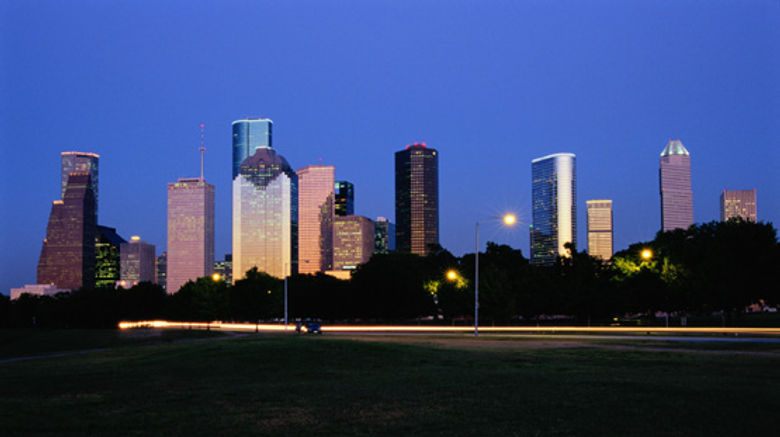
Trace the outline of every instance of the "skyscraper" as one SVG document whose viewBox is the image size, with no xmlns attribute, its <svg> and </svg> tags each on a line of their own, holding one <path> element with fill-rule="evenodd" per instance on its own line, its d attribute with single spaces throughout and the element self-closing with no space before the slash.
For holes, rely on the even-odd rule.
<svg viewBox="0 0 780 437">
<path fill-rule="evenodd" d="M 611 259 L 613 254 L 613 225 L 612 200 L 586 200 L 587 210 L 587 221 L 588 251 L 589 255 L 606 260 Z"/>
<path fill-rule="evenodd" d="M 94 153 L 86 152 L 67 151 L 61 153 L 61 198 L 64 198 L 69 174 L 74 172 L 81 173 L 90 173 L 91 188 L 94 194 L 95 202 L 95 213 L 97 216 L 98 208 L 98 173 L 99 155 Z"/>
<path fill-rule="evenodd" d="M 569 242 L 577 245 L 576 212 L 576 188 L 575 155 L 570 153 L 558 153 L 532 160 L 532 214 L 531 241 L 531 264 L 537 264 L 548 265 L 554 263 L 558 255 L 565 256 L 569 254 L 564 245 Z"/>
<path fill-rule="evenodd" d="M 353 270 L 360 264 L 367 262 L 373 253 L 374 249 L 374 223 L 371 219 L 360 216 L 351 215 L 336 217 L 334 223 L 334 270 Z"/>
<path fill-rule="evenodd" d="M 428 253 L 429 245 L 439 243 L 438 163 L 438 154 L 436 150 L 426 147 L 425 143 L 415 143 L 395 153 L 395 190 L 396 240 L 397 250 L 401 252 L 409 252 L 421 255 Z"/>
<path fill-rule="evenodd" d="M 335 184 L 335 216 L 343 216 L 354 215 L 354 186 L 351 182 L 345 181 L 337 181 Z"/>
<path fill-rule="evenodd" d="M 390 220 L 384 217 L 377 217 L 375 224 L 375 244 L 374 253 L 378 253 L 385 254 L 396 250 L 396 246 L 395 242 L 396 228 L 395 224 L 391 223 Z"/>
<path fill-rule="evenodd" d="M 145 242 L 138 236 L 132 236 L 129 242 L 121 243 L 120 254 L 120 282 L 122 287 L 129 288 L 143 281 L 156 282 L 155 271 L 155 246 Z"/>
<path fill-rule="evenodd" d="M 155 267 L 156 283 L 162 287 L 165 291 L 167 288 L 167 251 L 163 251 L 161 255 L 156 257 L 155 262 Z"/>
<path fill-rule="evenodd" d="M 121 245 L 127 241 L 115 232 L 117 229 L 98 225 L 95 240 L 96 265 L 95 270 L 95 287 L 114 287 L 116 282 L 120 280 L 120 257 Z"/>
<path fill-rule="evenodd" d="M 742 218 L 743 220 L 757 222 L 757 216 L 756 189 L 750 190 L 723 190 L 720 196 L 720 221 L 726 221 L 732 218 Z"/>
<path fill-rule="evenodd" d="M 678 228 L 687 229 L 694 222 L 693 215 L 690 161 L 690 154 L 679 140 L 669 140 L 661 154 L 659 174 L 661 205 L 661 230 L 666 231 Z"/>
<path fill-rule="evenodd" d="M 66 189 L 62 199 L 53 202 L 37 270 L 37 283 L 42 284 L 54 284 L 57 288 L 74 289 L 82 287 L 93 288 L 95 281 L 95 242 L 97 229 L 93 186 L 89 172 L 71 172 L 67 177 Z"/>
<path fill-rule="evenodd" d="M 240 172 L 243 161 L 254 154 L 257 148 L 272 148 L 272 120 L 263 118 L 249 118 L 247 119 L 237 120 L 232 123 L 232 138 L 233 156 L 232 177 L 234 181 Z"/>
<path fill-rule="evenodd" d="M 334 206 L 334 176 L 335 170 L 333 166 L 311 165 L 297 170 L 298 182 L 298 237 L 299 259 L 299 272 L 303 274 L 331 270 L 333 263 L 333 228 Z"/>
<path fill-rule="evenodd" d="M 188 281 L 212 274 L 214 261 L 214 186 L 201 178 L 180 178 L 177 183 L 168 183 L 167 216 L 167 257 L 166 288 L 169 293 L 175 293 Z"/>
<path fill-rule="evenodd" d="M 269 147 L 259 146 L 252 155 L 242 162 L 239 173 L 233 181 L 233 282 L 242 279 L 248 270 L 254 267 L 269 274 L 280 278 L 297 272 L 298 264 L 298 178 L 285 159 Z"/>
</svg>

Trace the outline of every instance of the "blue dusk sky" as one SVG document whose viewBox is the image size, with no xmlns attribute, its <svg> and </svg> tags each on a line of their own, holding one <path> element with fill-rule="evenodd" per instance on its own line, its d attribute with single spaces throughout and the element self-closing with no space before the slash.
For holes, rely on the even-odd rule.
<svg viewBox="0 0 780 437">
<path fill-rule="evenodd" d="M 586 247 L 586 199 L 613 199 L 615 250 L 653 238 L 660 226 L 659 155 L 669 138 L 680 138 L 691 154 L 695 221 L 718 220 L 721 190 L 757 188 L 759 220 L 779 223 L 780 201 L 780 1 L 730 1 L 574 1 L 423 1 L 233 1 L 71 1 L 0 0 L 0 248 L 0 293 L 36 280 L 36 267 L 52 201 L 60 197 L 60 152 L 74 150 L 100 154 L 99 224 L 115 227 L 125 239 L 137 234 L 163 252 L 166 244 L 166 185 L 178 178 L 199 175 L 199 124 L 206 124 L 206 179 L 216 185 L 216 259 L 231 251 L 231 121 L 246 117 L 267 117 L 274 121 L 274 147 L 297 169 L 316 162 L 336 166 L 336 178 L 355 183 L 356 215 L 394 217 L 394 152 L 422 140 L 440 152 L 440 242 L 457 256 L 474 250 L 474 221 L 506 211 L 517 211 L 521 222 L 511 231 L 495 224 L 481 226 L 481 240 L 508 244 L 528 254 L 528 227 L 531 217 L 531 159 L 558 152 L 576 153 L 579 248 Z"/>
</svg>

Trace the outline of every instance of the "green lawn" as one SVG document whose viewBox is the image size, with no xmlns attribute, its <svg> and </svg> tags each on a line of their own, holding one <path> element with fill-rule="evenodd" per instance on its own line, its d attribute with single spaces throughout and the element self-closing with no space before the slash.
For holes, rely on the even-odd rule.
<svg viewBox="0 0 780 437">
<path fill-rule="evenodd" d="M 780 423 L 780 355 L 765 351 L 757 352 L 655 350 L 651 350 L 614 349 L 600 342 L 565 340 L 558 344 L 554 336 L 540 341 L 484 337 L 399 337 L 356 340 L 333 336 L 253 336 L 215 341 L 139 345 L 73 356 L 0 363 L 0 435 L 366 435 L 465 435 L 651 435 L 776 435 Z"/>
</svg>

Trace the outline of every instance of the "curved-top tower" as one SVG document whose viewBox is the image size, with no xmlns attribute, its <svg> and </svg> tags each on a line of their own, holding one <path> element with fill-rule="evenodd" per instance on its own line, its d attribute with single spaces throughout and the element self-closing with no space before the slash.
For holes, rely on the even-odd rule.
<svg viewBox="0 0 780 437">
<path fill-rule="evenodd" d="M 690 160 L 689 151 L 683 146 L 682 141 L 678 140 L 669 140 L 660 157 L 659 178 L 661 205 L 661 230 L 667 231 L 679 228 L 686 229 L 694 223 L 693 215 Z"/>
<path fill-rule="evenodd" d="M 531 245 L 531 263 L 536 264 L 548 265 L 554 263 L 558 255 L 566 256 L 568 252 L 563 245 L 570 242 L 576 246 L 577 241 L 576 216 L 576 174 L 575 170 L 576 156 L 571 153 L 558 153 L 532 160 L 532 212 Z"/>
</svg>

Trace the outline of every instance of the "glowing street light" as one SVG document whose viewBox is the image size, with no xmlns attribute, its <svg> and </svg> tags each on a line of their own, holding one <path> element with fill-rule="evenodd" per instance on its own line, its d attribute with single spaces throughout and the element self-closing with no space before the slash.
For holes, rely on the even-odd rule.
<svg viewBox="0 0 780 437">
<path fill-rule="evenodd" d="M 453 281 L 457 280 L 458 276 L 459 276 L 457 272 L 457 271 L 451 269 L 446 272 L 446 276 L 447 280 L 452 281 Z"/>
<path fill-rule="evenodd" d="M 641 258 L 645 261 L 649 261 L 653 256 L 653 253 L 651 249 L 647 248 L 646 248 L 642 250 L 640 254 Z"/>
<path fill-rule="evenodd" d="M 506 215 L 490 217 L 476 222 L 475 229 L 475 295 L 474 318 L 474 335 L 478 337 L 479 296 L 479 227 L 480 223 L 485 221 L 500 220 L 507 226 L 512 226 L 517 222 L 515 214 L 504 214 Z"/>
<path fill-rule="evenodd" d="M 221 275 L 218 273 L 213 273 L 213 275 L 211 277 L 214 282 L 219 282 L 221 279 Z"/>
</svg>

